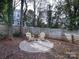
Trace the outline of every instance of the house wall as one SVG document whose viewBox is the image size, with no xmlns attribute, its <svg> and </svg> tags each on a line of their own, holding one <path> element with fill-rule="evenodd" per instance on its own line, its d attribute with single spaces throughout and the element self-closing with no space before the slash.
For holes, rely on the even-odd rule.
<svg viewBox="0 0 79 59">
<path fill-rule="evenodd" d="M 14 26 L 20 26 L 20 18 L 21 14 L 20 16 L 20 10 L 16 9 L 16 11 L 15 9 L 13 15 L 14 13 L 13 18 L 13 22 L 14 20 L 13 25 Z"/>
</svg>

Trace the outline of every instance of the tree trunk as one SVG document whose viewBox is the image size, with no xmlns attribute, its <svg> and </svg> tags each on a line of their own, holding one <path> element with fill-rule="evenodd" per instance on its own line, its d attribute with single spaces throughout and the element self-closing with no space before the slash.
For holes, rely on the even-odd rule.
<svg viewBox="0 0 79 59">
<path fill-rule="evenodd" d="M 34 15 L 33 22 L 33 26 L 37 25 L 36 24 L 36 14 L 35 16 L 36 8 L 36 4 L 35 6 L 36 2 L 35 0 L 34 1 Z"/>
<path fill-rule="evenodd" d="M 20 31 L 22 37 L 23 35 L 23 10 L 24 0 L 21 0 L 21 13 L 20 24 Z"/>
<path fill-rule="evenodd" d="M 12 39 L 13 38 L 12 33 L 12 27 L 13 15 L 13 0 L 8 0 L 8 35 L 9 39 Z"/>
</svg>

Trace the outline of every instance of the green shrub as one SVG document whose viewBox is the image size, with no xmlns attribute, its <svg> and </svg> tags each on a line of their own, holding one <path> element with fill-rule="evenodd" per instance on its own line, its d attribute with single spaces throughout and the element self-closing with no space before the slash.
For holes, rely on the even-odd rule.
<svg viewBox="0 0 79 59">
<path fill-rule="evenodd" d="M 0 32 L 0 40 L 4 39 L 6 36 L 6 34 L 2 32 Z"/>
<path fill-rule="evenodd" d="M 13 35 L 15 37 L 20 37 L 21 35 L 21 33 L 19 32 L 14 32 Z"/>
</svg>

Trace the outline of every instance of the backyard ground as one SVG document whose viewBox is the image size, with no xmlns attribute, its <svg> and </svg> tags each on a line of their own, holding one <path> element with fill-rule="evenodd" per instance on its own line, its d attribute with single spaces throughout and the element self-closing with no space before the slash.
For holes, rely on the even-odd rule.
<svg viewBox="0 0 79 59">
<path fill-rule="evenodd" d="M 20 38 L 14 38 L 14 40 L 4 40 L 0 41 L 0 59 L 79 59 L 79 45 L 77 44 L 72 44 L 68 42 L 65 42 L 52 39 L 47 39 L 50 40 L 53 44 L 54 42 L 54 48 L 52 48 L 50 52 L 42 53 L 30 53 L 23 51 L 22 52 L 19 48 L 19 43 L 24 39 Z"/>
</svg>

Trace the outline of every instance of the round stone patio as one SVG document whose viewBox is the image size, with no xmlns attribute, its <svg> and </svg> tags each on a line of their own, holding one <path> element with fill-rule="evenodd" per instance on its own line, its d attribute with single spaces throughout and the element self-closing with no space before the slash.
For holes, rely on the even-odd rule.
<svg viewBox="0 0 79 59">
<path fill-rule="evenodd" d="M 19 45 L 20 50 L 28 52 L 33 52 L 34 53 L 39 52 L 46 53 L 44 52 L 49 52 L 54 46 L 55 45 L 51 42 L 47 40 L 41 41 L 42 40 L 36 41 L 27 42 L 26 40 L 25 40 L 23 41 L 21 41 Z"/>
</svg>

